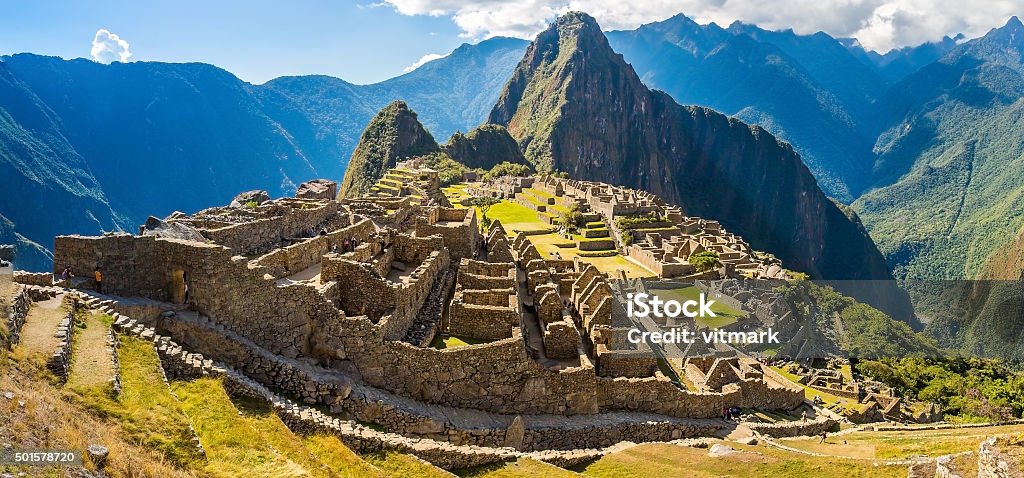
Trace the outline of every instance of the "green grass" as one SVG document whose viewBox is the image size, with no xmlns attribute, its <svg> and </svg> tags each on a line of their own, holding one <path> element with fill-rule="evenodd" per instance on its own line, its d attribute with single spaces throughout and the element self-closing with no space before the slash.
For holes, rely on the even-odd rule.
<svg viewBox="0 0 1024 478">
<path fill-rule="evenodd" d="M 203 378 L 190 382 L 175 382 L 172 387 L 180 399 L 184 410 L 191 418 L 206 452 L 207 462 L 202 470 L 213 476 L 233 477 L 238 476 L 294 477 L 301 476 L 331 476 L 312 452 L 306 449 L 299 438 L 292 434 L 272 411 L 256 402 L 239 400 L 237 409 L 218 379 Z"/>
<path fill-rule="evenodd" d="M 382 478 L 386 476 L 383 472 L 364 460 L 341 442 L 338 438 L 332 435 L 315 435 L 302 438 L 304 446 L 335 474 L 349 478 Z"/>
<path fill-rule="evenodd" d="M 739 318 L 746 317 L 747 313 L 729 306 L 720 301 L 716 301 L 711 307 L 711 310 L 718 316 L 714 317 L 697 317 L 696 321 L 699 326 L 718 328 L 726 326 L 736 322 Z M 675 300 L 681 303 L 688 300 L 699 300 L 699 296 L 701 292 L 696 286 L 691 286 L 687 287 L 674 289 L 656 289 L 651 292 L 664 300 Z"/>
<path fill-rule="evenodd" d="M 109 385 L 76 386 L 72 383 L 65 389 L 69 399 L 79 402 L 93 413 L 103 418 L 117 421 L 128 440 L 158 451 L 180 467 L 194 463 L 198 458 L 189 427 L 189 420 L 180 403 L 171 393 L 162 377 L 159 359 L 151 343 L 131 337 L 121 337 L 118 351 L 123 391 L 117 401 L 111 397 Z"/>
<path fill-rule="evenodd" d="M 741 452 L 715 458 L 707 457 L 707 449 L 695 448 L 666 444 L 654 444 L 642 445 L 605 456 L 581 470 L 583 475 L 598 478 L 656 478 L 671 477 L 704 478 L 760 476 L 778 478 L 844 478 L 854 476 L 864 478 L 904 478 L 907 473 L 905 466 L 877 466 L 869 461 L 810 456 L 762 446 L 749 446 L 730 443 L 731 447 Z"/>
<path fill-rule="evenodd" d="M 816 396 L 821 398 L 827 407 L 837 403 L 843 405 L 844 407 L 849 404 L 850 400 L 817 390 L 799 383 L 799 377 L 796 375 L 780 367 L 773 367 L 771 368 L 786 378 L 792 381 L 803 388 L 805 393 L 805 398 L 813 401 Z"/>
<path fill-rule="evenodd" d="M 457 475 L 468 478 L 529 478 L 536 477 L 565 478 L 581 476 L 576 473 L 542 462 L 528 458 L 521 458 L 515 462 L 488 466 L 470 470 L 458 471 Z"/>
<path fill-rule="evenodd" d="M 390 451 L 385 453 L 378 453 L 366 455 L 364 458 L 370 463 L 385 473 L 387 477 L 396 478 L 442 478 L 449 477 L 450 475 L 436 467 L 409 455 Z"/>
<path fill-rule="evenodd" d="M 550 229 L 551 225 L 545 223 L 538 218 L 536 211 L 520 204 L 505 200 L 490 207 L 487 214 L 493 220 L 499 220 L 509 235 L 514 236 L 517 230 L 529 231 Z"/>
<path fill-rule="evenodd" d="M 454 348 L 487 343 L 488 341 L 455 336 L 449 336 L 445 337 L 438 335 L 432 340 L 431 347 L 438 349 Z"/>
<path fill-rule="evenodd" d="M 897 460 L 922 455 L 933 457 L 975 450 L 984 439 L 991 436 L 1017 436 L 1024 431 L 1024 424 L 992 427 L 909 431 L 857 431 L 842 436 L 841 438 L 829 439 L 823 445 L 814 439 L 798 438 L 781 440 L 783 444 L 806 451 L 871 459 Z"/>
</svg>

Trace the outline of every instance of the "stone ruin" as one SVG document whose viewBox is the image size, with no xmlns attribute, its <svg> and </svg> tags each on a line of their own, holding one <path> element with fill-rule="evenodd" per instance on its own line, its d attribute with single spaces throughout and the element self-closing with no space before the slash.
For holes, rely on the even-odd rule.
<svg viewBox="0 0 1024 478">
<path fill-rule="evenodd" d="M 482 234 L 473 209 L 455 209 L 435 197 L 436 172 L 406 162 L 386 175 L 381 187 L 362 198 L 341 200 L 304 197 L 259 201 L 258 194 L 190 215 L 177 213 L 142 227 L 139 234 L 113 234 L 100 237 L 62 236 L 55 239 L 55 263 L 88 272 L 99 266 L 105 271 L 104 300 L 131 319 L 124 328 L 146 330 L 176 344 L 167 350 L 185 350 L 216 366 L 281 396 L 330 411 L 336 419 L 371 422 L 392 435 L 469 446 L 523 451 L 598 449 L 623 441 L 663 441 L 711 433 L 731 425 L 716 418 L 725 407 L 791 410 L 804 403 L 803 390 L 774 373 L 742 360 L 724 360 L 704 373 L 699 390 L 681 386 L 660 371 L 657 358 L 644 350 L 626 351 L 612 343 L 612 316 L 620 311 L 607 276 L 585 260 L 544 260 L 523 233 L 511 239 L 497 220 Z M 450 336 L 467 340 L 471 345 L 443 348 L 438 345 Z M 85 277 L 72 285 L 86 291 L 94 285 Z"/>
<path fill-rule="evenodd" d="M 14 260 L 15 252 L 15 247 L 12 245 L 0 245 L 0 268 L 11 268 Z"/>
</svg>

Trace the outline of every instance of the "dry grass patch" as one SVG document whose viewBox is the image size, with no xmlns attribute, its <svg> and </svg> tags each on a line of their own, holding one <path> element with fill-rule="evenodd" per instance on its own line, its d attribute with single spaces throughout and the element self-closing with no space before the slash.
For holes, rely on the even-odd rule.
<svg viewBox="0 0 1024 478">
<path fill-rule="evenodd" d="M 302 438 L 304 445 L 309 450 L 332 471 L 339 476 L 350 478 L 383 478 L 387 476 L 383 472 L 364 460 L 341 442 L 337 437 L 329 435 L 317 435 Z"/>
<path fill-rule="evenodd" d="M 393 478 L 449 478 L 455 476 L 414 456 L 397 452 L 387 451 L 389 452 L 369 454 L 364 457 L 367 461 L 385 473 L 386 476 Z"/>
<path fill-rule="evenodd" d="M 746 446 L 731 444 L 738 452 L 726 456 L 714 458 L 709 457 L 707 449 L 693 448 L 667 444 L 649 444 L 635 447 L 605 456 L 582 470 L 583 475 L 601 478 L 650 478 L 683 477 L 692 478 L 769 476 L 777 478 L 844 478 L 853 476 L 865 478 L 904 478 L 907 472 L 905 466 L 879 466 L 867 461 L 810 456 L 762 446 Z"/>
<path fill-rule="evenodd" d="M 534 477 L 557 478 L 565 478 L 580 477 L 577 473 L 560 468 L 550 464 L 528 458 L 521 458 L 515 462 L 459 472 L 457 475 L 468 478 L 527 478 Z"/>
</svg>

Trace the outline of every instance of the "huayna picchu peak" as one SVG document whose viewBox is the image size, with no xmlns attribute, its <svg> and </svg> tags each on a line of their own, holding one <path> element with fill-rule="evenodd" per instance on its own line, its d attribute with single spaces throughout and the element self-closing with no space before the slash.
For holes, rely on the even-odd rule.
<svg viewBox="0 0 1024 478">
<path fill-rule="evenodd" d="M 817 182 L 792 148 L 762 129 L 702 107 L 678 105 L 669 95 L 648 89 L 621 56 L 612 50 L 594 18 L 580 12 L 562 16 L 531 44 L 492 111 L 488 122 L 503 124 L 520 143 L 526 157 L 538 170 L 563 171 L 572 177 L 642 188 L 680 205 L 687 213 L 718 218 L 728 228 L 741 234 L 759 248 L 771 251 L 793 268 L 821 279 L 891 279 L 884 259 L 862 228 L 843 213 L 818 187 Z M 913 320 L 908 299 L 893 288 L 881 286 L 879 290 L 857 292 L 858 296 L 902 319 Z"/>
</svg>

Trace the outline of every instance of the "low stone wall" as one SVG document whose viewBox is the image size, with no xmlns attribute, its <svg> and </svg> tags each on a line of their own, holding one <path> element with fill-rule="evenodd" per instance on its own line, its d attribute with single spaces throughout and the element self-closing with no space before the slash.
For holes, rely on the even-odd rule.
<svg viewBox="0 0 1024 478">
<path fill-rule="evenodd" d="M 577 248 L 581 251 L 596 251 L 614 249 L 615 245 L 614 240 L 610 239 L 598 240 L 581 240 L 577 241 Z"/>
<path fill-rule="evenodd" d="M 824 417 L 820 417 L 814 420 L 770 423 L 747 423 L 747 426 L 753 431 L 763 435 L 775 438 L 779 438 L 799 436 L 815 436 L 825 432 L 838 430 L 838 422 L 830 418 Z"/>
<path fill-rule="evenodd" d="M 73 307 L 64 318 L 60 321 L 55 335 L 60 341 L 59 345 L 47 361 L 47 368 L 57 377 L 59 382 L 63 383 L 67 381 L 70 370 L 72 349 L 74 333 L 73 327 L 74 311 Z"/>
<path fill-rule="evenodd" d="M 687 263 L 672 262 L 668 263 L 662 261 L 656 258 L 653 252 L 645 250 L 638 245 L 633 244 L 626 248 L 626 255 L 648 269 L 655 273 L 660 277 L 666 278 L 686 276 L 692 274 L 694 270 L 693 266 Z"/>
<path fill-rule="evenodd" d="M 115 397 L 120 396 L 122 389 L 120 366 L 118 349 L 119 345 L 119 341 L 116 332 L 112 326 L 108 331 L 107 343 L 110 348 L 112 359 L 112 369 L 113 375 L 111 380 L 113 391 Z"/>
<path fill-rule="evenodd" d="M 992 437 L 983 441 L 979 447 L 978 458 L 978 478 L 1016 478 L 1024 476 L 1024 472 L 1019 461 L 1008 457 L 1005 452 L 1001 449 L 1000 445 L 1005 445 L 996 438 Z"/>
<path fill-rule="evenodd" d="M 11 303 L 7 306 L 6 325 L 8 335 L 6 342 L 0 345 L 9 350 L 15 345 L 20 342 L 20 333 L 27 317 L 31 302 L 27 287 L 20 287 L 17 293 L 11 297 Z"/>
<path fill-rule="evenodd" d="M 23 271 L 14 271 L 12 276 L 13 282 L 26 285 L 43 286 L 50 286 L 54 285 L 54 276 L 50 273 L 35 273 Z"/>
<path fill-rule="evenodd" d="M 479 291 L 458 289 L 455 294 L 449 307 L 448 333 L 453 335 L 491 341 L 509 338 L 514 336 L 514 329 L 520 324 L 519 310 L 511 305 L 515 300 L 515 295 L 509 295 L 512 291 Z M 500 301 L 504 305 L 496 305 Z"/>
</svg>

